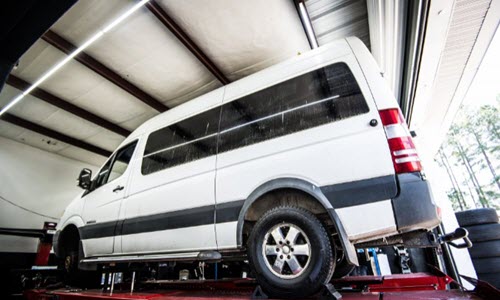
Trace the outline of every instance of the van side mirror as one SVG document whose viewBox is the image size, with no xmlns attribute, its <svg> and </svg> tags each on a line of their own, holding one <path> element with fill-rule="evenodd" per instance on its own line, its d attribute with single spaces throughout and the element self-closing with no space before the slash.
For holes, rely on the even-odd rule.
<svg viewBox="0 0 500 300">
<path fill-rule="evenodd" d="M 89 190 L 91 185 L 91 183 L 92 171 L 89 169 L 88 168 L 84 168 L 80 173 L 78 179 L 78 186 L 81 188 L 85 190 Z"/>
</svg>

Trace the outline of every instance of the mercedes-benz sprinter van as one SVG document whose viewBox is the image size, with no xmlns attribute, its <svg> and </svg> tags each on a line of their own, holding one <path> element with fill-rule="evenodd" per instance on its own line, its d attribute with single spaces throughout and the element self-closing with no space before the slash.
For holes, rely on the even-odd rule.
<svg viewBox="0 0 500 300">
<path fill-rule="evenodd" d="M 322 285 L 330 280 L 336 269 L 358 263 L 354 246 L 382 240 L 404 242 L 404 235 L 425 233 L 439 224 L 438 210 L 434 202 L 411 136 L 393 95 L 368 49 L 357 38 L 346 38 L 300 55 L 187 102 L 147 121 L 124 140 L 93 178 L 89 170 L 82 171 L 78 184 L 85 189 L 67 208 L 59 224 L 54 241 L 54 251 L 63 259 L 68 270 L 91 264 L 180 260 L 221 260 L 235 253 L 243 253 L 264 291 L 274 296 L 305 296 L 317 292 Z"/>
</svg>

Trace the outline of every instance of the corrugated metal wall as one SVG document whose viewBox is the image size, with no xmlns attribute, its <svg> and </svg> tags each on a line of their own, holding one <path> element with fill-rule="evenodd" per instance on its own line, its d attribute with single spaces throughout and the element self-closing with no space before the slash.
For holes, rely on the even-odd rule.
<svg viewBox="0 0 500 300">
<path fill-rule="evenodd" d="M 320 46 L 337 39 L 350 36 L 355 36 L 359 38 L 370 48 L 370 43 L 368 19 L 366 4 L 366 0 L 358 0 L 354 1 L 350 0 L 309 0 L 305 2 L 318 42 Z"/>
</svg>

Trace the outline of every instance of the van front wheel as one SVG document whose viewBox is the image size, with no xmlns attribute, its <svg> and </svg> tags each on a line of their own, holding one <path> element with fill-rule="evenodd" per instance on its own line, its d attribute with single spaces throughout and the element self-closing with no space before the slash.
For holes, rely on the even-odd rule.
<svg viewBox="0 0 500 300">
<path fill-rule="evenodd" d="M 304 209 L 291 206 L 281 206 L 273 209 L 264 214 L 256 223 L 251 233 L 248 244 L 248 254 L 250 262 L 259 283 L 266 293 L 273 297 L 306 297 L 315 293 L 326 283 L 331 279 L 335 265 L 335 259 L 328 233 L 316 216 Z"/>
</svg>

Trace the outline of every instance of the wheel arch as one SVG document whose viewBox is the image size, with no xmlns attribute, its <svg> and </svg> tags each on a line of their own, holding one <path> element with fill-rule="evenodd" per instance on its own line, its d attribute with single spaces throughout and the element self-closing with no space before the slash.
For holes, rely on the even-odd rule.
<svg viewBox="0 0 500 300">
<path fill-rule="evenodd" d="M 279 178 L 267 182 L 261 185 L 254 190 L 245 201 L 238 217 L 237 230 L 237 243 L 238 247 L 243 247 L 243 234 L 246 217 L 253 204 L 254 204 L 263 197 L 273 192 L 280 190 L 290 190 L 299 192 L 307 195 L 322 207 L 328 215 L 340 237 L 341 242 L 345 252 L 347 260 L 352 264 L 358 265 L 358 261 L 356 251 L 354 247 L 347 238 L 347 234 L 340 219 L 331 203 L 322 192 L 320 187 L 312 183 L 302 179 L 296 178 Z"/>
<path fill-rule="evenodd" d="M 66 249 L 64 247 L 70 242 L 75 242 L 77 247 L 78 251 L 83 251 L 81 245 L 81 232 L 80 228 L 84 225 L 83 221 L 80 217 L 75 215 L 67 219 L 56 233 L 53 243 L 54 249 L 56 256 L 61 257 Z"/>
<path fill-rule="evenodd" d="M 62 257 L 64 256 L 66 251 L 70 248 L 77 248 L 74 250 L 79 250 L 80 236 L 80 232 L 78 228 L 75 224 L 71 223 L 65 226 L 60 232 L 58 236 L 57 246 L 57 250 L 55 249 L 57 256 Z"/>
</svg>

